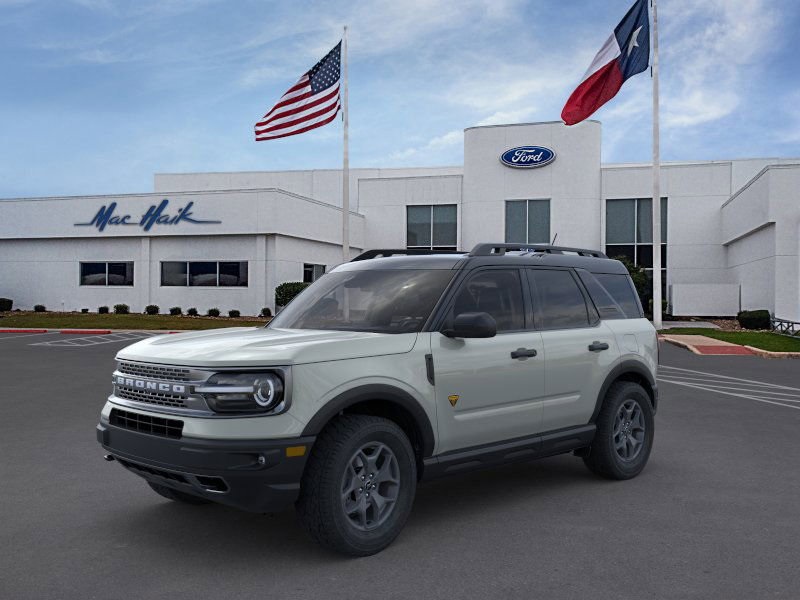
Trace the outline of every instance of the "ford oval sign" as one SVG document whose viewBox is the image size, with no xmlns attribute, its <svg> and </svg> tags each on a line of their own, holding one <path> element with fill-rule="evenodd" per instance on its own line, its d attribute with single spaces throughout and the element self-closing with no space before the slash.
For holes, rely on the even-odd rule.
<svg viewBox="0 0 800 600">
<path fill-rule="evenodd" d="M 500 156 L 500 160 L 504 165 L 515 168 L 532 168 L 541 167 L 551 163 L 555 160 L 556 156 L 554 151 L 545 147 L 535 146 L 525 146 L 509 149 Z"/>
</svg>

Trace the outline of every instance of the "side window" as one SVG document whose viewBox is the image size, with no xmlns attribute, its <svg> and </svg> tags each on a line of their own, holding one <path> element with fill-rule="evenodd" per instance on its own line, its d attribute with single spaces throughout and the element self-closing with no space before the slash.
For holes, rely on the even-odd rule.
<svg viewBox="0 0 800 600">
<path fill-rule="evenodd" d="M 590 325 L 588 311 L 584 297 L 577 283 L 569 271 L 538 269 L 530 269 L 528 273 L 533 285 L 532 294 L 535 299 L 534 306 L 538 326 L 543 329 L 586 327 Z"/>
<path fill-rule="evenodd" d="M 594 275 L 583 269 L 576 269 L 579 277 L 588 291 L 591 298 L 602 319 L 623 319 L 627 318 L 625 312 L 597 279 Z"/>
<path fill-rule="evenodd" d="M 594 276 L 623 310 L 627 318 L 643 318 L 643 313 L 639 300 L 629 276 L 622 274 L 604 274 L 596 273 Z"/>
<path fill-rule="evenodd" d="M 458 292 L 449 319 L 450 323 L 458 314 L 470 312 L 486 312 L 496 320 L 498 332 L 524 329 L 524 304 L 519 270 L 508 270 L 489 270 L 481 272 L 469 278 L 462 286 Z"/>
</svg>

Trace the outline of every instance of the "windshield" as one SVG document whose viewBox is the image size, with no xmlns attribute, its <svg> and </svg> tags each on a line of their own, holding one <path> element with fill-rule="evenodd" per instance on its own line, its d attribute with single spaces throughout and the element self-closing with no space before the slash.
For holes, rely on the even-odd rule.
<svg viewBox="0 0 800 600">
<path fill-rule="evenodd" d="M 454 274 L 453 270 L 417 270 L 395 269 L 334 272 L 323 276 L 299 295 L 269 323 L 271 328 L 303 329 L 326 329 L 388 333 L 410 333 L 420 331 L 442 293 Z"/>
</svg>

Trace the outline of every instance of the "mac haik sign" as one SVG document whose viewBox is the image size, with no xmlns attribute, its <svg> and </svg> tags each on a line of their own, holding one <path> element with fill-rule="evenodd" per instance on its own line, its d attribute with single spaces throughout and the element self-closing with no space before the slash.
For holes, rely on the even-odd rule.
<svg viewBox="0 0 800 600">
<path fill-rule="evenodd" d="M 203 220 L 193 217 L 192 209 L 194 202 L 190 202 L 175 211 L 169 210 L 169 199 L 164 199 L 158 204 L 153 204 L 139 217 L 118 212 L 116 202 L 101 206 L 91 221 L 73 224 L 77 226 L 94 226 L 100 231 L 104 231 L 107 227 L 126 226 L 138 227 L 145 231 L 149 231 L 155 226 L 174 226 L 182 223 L 197 224 L 221 224 L 220 220 Z"/>
</svg>

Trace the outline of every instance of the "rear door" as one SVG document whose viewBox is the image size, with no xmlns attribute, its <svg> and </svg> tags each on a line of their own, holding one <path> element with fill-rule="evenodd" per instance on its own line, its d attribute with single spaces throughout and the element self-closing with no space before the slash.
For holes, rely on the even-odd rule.
<svg viewBox="0 0 800 600">
<path fill-rule="evenodd" d="M 518 268 L 485 268 L 470 274 L 457 289 L 446 312 L 445 327 L 459 314 L 465 312 L 487 312 L 497 321 L 497 336 L 484 339 L 449 338 L 436 331 L 430 335 L 435 374 L 435 389 L 439 435 L 438 452 L 443 452 L 531 435 L 541 431 L 542 417 L 542 401 L 545 393 L 542 336 L 532 329 L 529 301 L 525 288 L 524 274 Z"/>
<path fill-rule="evenodd" d="M 528 268 L 526 272 L 532 298 L 536 325 L 541 333 L 545 354 L 545 400 L 543 408 L 543 430 L 550 431 L 586 424 L 592 415 L 600 388 L 606 376 L 619 356 L 615 336 L 601 320 L 574 273 L 569 269 Z"/>
</svg>

